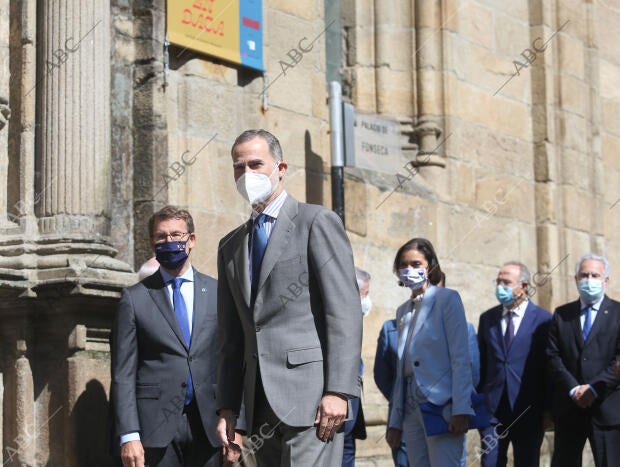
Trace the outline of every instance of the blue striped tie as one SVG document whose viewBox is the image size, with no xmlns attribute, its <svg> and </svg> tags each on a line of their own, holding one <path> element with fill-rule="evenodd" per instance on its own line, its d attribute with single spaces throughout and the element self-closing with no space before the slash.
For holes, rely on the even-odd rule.
<svg viewBox="0 0 620 467">
<path fill-rule="evenodd" d="M 260 273 L 262 261 L 268 242 L 268 238 L 264 223 L 266 219 L 266 214 L 262 213 L 256 219 L 254 226 L 252 240 L 252 280 L 251 282 L 252 302 L 255 297 L 257 291 Z"/>
<path fill-rule="evenodd" d="M 191 332 L 189 326 L 189 322 L 186 304 L 181 292 L 180 288 L 185 279 L 177 277 L 172 280 L 173 296 L 173 305 L 175 314 L 187 348 L 189 349 L 191 341 Z M 188 374 L 185 401 L 185 405 L 188 405 L 193 399 L 193 384 L 191 374 L 191 370 Z"/>
</svg>

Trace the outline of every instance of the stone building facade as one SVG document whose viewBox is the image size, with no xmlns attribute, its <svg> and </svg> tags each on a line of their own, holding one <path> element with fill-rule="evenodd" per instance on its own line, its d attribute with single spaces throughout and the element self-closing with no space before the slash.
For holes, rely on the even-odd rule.
<svg viewBox="0 0 620 467">
<path fill-rule="evenodd" d="M 198 244 L 191 256 L 195 268 L 215 276 L 218 238 L 248 218 L 249 210 L 234 188 L 229 151 L 234 138 L 246 128 L 265 127 L 280 138 L 289 167 L 286 189 L 300 200 L 331 206 L 328 80 L 340 80 L 345 98 L 360 112 L 382 115 L 400 122 L 402 150 L 414 168 L 399 175 L 356 168 L 345 169 L 345 217 L 357 264 L 371 273 L 374 309 L 364 322 L 365 406 L 370 438 L 359 445 L 360 466 L 391 464 L 383 438 L 387 405 L 371 381 L 377 332 L 408 294 L 397 286 L 390 267 L 396 248 L 413 236 L 426 236 L 435 243 L 449 286 L 461 292 L 470 322 L 494 303 L 492 281 L 501 262 L 519 258 L 537 273 L 535 301 L 549 309 L 574 298 L 574 263 L 582 253 L 593 251 L 607 255 L 613 264 L 609 296 L 620 299 L 620 287 L 612 278 L 620 257 L 620 59 L 620 3 L 616 0 L 551 0 L 496 2 L 488 0 L 263 0 L 265 74 L 172 45 L 166 47 L 165 0 L 0 0 L 0 293 L 0 437 L 5 465 L 90 466 L 114 465 L 108 454 L 109 335 L 120 290 L 136 280 L 135 272 L 149 256 L 146 222 L 151 213 L 168 203 L 184 206 L 195 216 Z M 303 38 L 314 41 L 310 51 L 291 55 Z"/>
</svg>

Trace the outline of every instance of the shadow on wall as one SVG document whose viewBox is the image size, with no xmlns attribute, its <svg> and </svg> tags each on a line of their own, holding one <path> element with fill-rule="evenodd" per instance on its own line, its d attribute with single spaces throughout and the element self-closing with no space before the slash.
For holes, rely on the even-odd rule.
<svg viewBox="0 0 620 467">
<path fill-rule="evenodd" d="M 323 183 L 325 176 L 323 172 L 323 161 L 320 155 L 312 151 L 312 145 L 311 136 L 308 130 L 306 129 L 304 137 L 305 166 L 306 172 L 306 202 L 312 204 L 323 205 L 324 196 L 323 195 Z"/>
<path fill-rule="evenodd" d="M 74 429 L 75 437 L 75 457 L 77 465 L 84 466 L 112 467 L 122 465 L 119 457 L 111 456 L 111 448 L 118 455 L 118 446 L 111 446 L 112 430 L 112 419 L 110 407 L 103 385 L 97 380 L 93 379 L 87 383 L 85 391 L 81 394 L 76 402 L 70 417 L 70 426 Z"/>
</svg>

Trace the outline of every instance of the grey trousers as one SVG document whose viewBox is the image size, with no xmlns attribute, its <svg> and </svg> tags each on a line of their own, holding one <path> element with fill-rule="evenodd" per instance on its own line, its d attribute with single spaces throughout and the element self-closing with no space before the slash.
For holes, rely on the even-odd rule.
<svg viewBox="0 0 620 467">
<path fill-rule="evenodd" d="M 284 420 L 279 420 L 273 412 L 267 400 L 261 383 L 259 382 L 256 389 L 254 423 L 253 433 L 249 438 L 248 446 L 245 446 L 241 456 L 253 454 L 258 467 L 341 467 L 342 461 L 344 435 L 342 431 L 336 434 L 333 440 L 326 442 L 321 441 L 317 436 L 317 426 L 303 427 L 292 427 L 286 424 Z"/>
</svg>

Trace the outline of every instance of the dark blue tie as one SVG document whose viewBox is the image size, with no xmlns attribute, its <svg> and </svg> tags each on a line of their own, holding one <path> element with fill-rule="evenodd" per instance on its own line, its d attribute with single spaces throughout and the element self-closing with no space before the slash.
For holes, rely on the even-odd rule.
<svg viewBox="0 0 620 467">
<path fill-rule="evenodd" d="M 268 236 L 264 224 L 267 216 L 264 214 L 260 214 L 256 219 L 253 230 L 252 243 L 252 298 L 254 298 L 257 291 L 262 261 L 268 241 Z"/>
<path fill-rule="evenodd" d="M 585 316 L 584 321 L 582 332 L 583 341 L 585 342 L 591 330 L 592 326 L 592 321 L 591 316 L 592 310 L 592 306 L 588 306 L 587 309 L 584 309 Z"/>
<path fill-rule="evenodd" d="M 181 292 L 180 288 L 185 279 L 176 277 L 172 280 L 173 295 L 173 305 L 175 314 L 187 348 L 190 348 L 191 338 L 191 334 L 186 304 Z M 188 374 L 185 402 L 187 406 L 193 399 L 193 384 L 191 376 L 191 371 Z"/>
<path fill-rule="evenodd" d="M 513 318 L 514 312 L 509 310 L 506 316 L 506 330 L 504 336 L 504 340 L 506 351 L 510 348 L 512 341 L 514 338 L 514 327 Z"/>
</svg>

